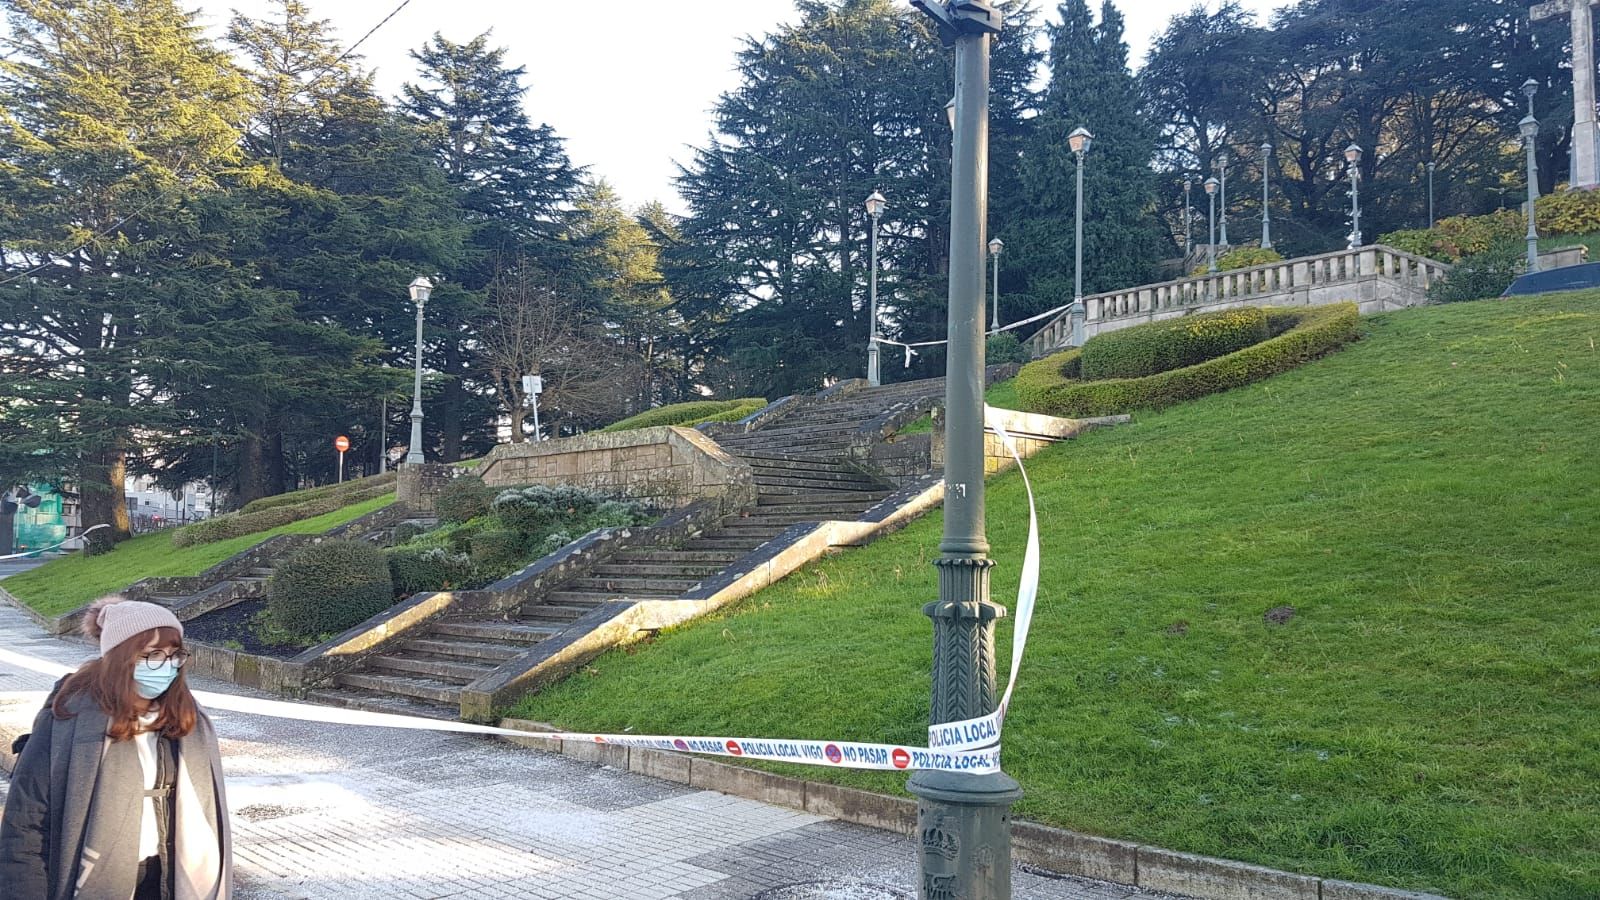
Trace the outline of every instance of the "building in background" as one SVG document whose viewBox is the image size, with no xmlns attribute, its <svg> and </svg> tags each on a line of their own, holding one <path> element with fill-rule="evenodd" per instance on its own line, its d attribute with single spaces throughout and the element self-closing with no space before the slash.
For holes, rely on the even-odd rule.
<svg viewBox="0 0 1600 900">
<path fill-rule="evenodd" d="M 175 527 L 210 516 L 213 508 L 212 493 L 204 483 L 191 483 L 176 491 L 169 491 L 158 486 L 151 477 L 127 478 L 125 485 L 125 496 L 132 530 L 137 534 L 169 527 Z"/>
</svg>

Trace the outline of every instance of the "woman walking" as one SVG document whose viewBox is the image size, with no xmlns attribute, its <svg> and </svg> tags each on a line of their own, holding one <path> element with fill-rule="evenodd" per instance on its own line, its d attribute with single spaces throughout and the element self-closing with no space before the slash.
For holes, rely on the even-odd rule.
<svg viewBox="0 0 1600 900">
<path fill-rule="evenodd" d="M 100 643 L 101 655 L 57 683 L 18 759 L 0 825 L 0 900 L 227 900 L 231 894 L 231 847 L 218 743 L 209 720 L 198 707 L 183 678 L 182 625 L 168 609 L 154 604 L 109 597 L 93 605 L 86 614 L 83 632 Z"/>
</svg>

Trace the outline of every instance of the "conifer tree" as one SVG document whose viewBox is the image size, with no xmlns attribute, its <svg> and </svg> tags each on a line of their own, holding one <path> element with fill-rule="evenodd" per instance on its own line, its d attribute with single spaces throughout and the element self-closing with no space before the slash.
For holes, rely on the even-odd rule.
<svg viewBox="0 0 1600 900">
<path fill-rule="evenodd" d="M 1069 302 L 1073 296 L 1075 253 L 1076 160 L 1068 145 L 1068 134 L 1081 125 L 1095 137 L 1085 161 L 1084 230 L 1084 292 L 1088 294 L 1153 281 L 1161 257 L 1168 251 L 1153 215 L 1152 163 L 1156 133 L 1141 113 L 1140 99 L 1128 63 L 1122 16 L 1110 0 L 1102 6 L 1100 23 L 1094 24 L 1087 0 L 1063 0 L 1058 9 L 1060 24 L 1048 27 L 1050 77 L 1022 173 L 1024 219 L 1014 248 L 1008 245 L 1009 265 L 1028 273 L 1027 299 L 1021 313 L 1037 312 Z"/>
<path fill-rule="evenodd" d="M 62 467 L 81 494 L 82 524 L 113 526 L 95 534 L 99 545 L 128 535 L 123 482 L 129 455 L 138 451 L 141 433 L 170 414 L 159 405 L 153 376 L 168 362 L 150 353 L 147 342 L 170 327 L 169 300 L 177 293 L 204 288 L 197 280 L 207 263 L 184 254 L 182 245 L 197 223 L 189 201 L 214 186 L 217 171 L 239 160 L 238 139 L 246 108 L 244 83 L 224 55 L 204 38 L 193 17 L 170 0 L 16 0 L 9 4 L 12 54 L 0 62 L 0 235 L 0 395 L 9 398 L 8 420 L 24 420 L 37 448 L 66 458 Z"/>
</svg>

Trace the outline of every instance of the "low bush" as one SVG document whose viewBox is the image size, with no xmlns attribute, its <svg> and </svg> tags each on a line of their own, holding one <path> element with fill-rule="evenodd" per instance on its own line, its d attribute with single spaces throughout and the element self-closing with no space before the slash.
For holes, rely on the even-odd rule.
<svg viewBox="0 0 1600 900">
<path fill-rule="evenodd" d="M 1269 336 L 1266 311 L 1260 308 L 1248 307 L 1162 320 L 1098 335 L 1087 341 L 1082 349 L 1081 376 L 1086 380 L 1141 377 L 1197 364 L 1266 340 Z"/>
<path fill-rule="evenodd" d="M 598 508 L 607 499 L 598 493 L 576 486 L 555 486 L 535 485 L 529 487 L 502 491 L 491 504 L 491 512 L 507 528 L 529 536 L 546 533 L 566 518 L 584 516 Z"/>
<path fill-rule="evenodd" d="M 1583 235 L 1600 232 L 1600 192 L 1589 190 L 1558 190 L 1539 198 L 1536 203 L 1536 224 L 1541 235 L 1550 236 Z"/>
<path fill-rule="evenodd" d="M 279 565 L 267 587 L 267 616 L 272 628 L 307 642 L 314 642 L 326 635 L 339 632 L 358 624 L 389 606 L 395 596 L 389 566 L 384 553 L 369 543 L 347 540 L 325 540 L 295 552 Z"/>
<path fill-rule="evenodd" d="M 392 532 L 392 544 L 405 544 L 426 533 L 427 529 L 419 523 L 406 521 L 395 526 Z"/>
<path fill-rule="evenodd" d="M 441 490 L 435 502 L 435 510 L 441 522 L 460 524 L 486 514 L 496 495 L 496 490 L 486 485 L 479 476 L 465 475 L 453 479 Z"/>
<path fill-rule="evenodd" d="M 1267 309 L 1268 329 L 1275 337 L 1206 362 L 1145 377 L 1101 380 L 1078 380 L 1081 350 L 1075 349 L 1047 357 L 1024 367 L 1016 380 L 1017 393 L 1027 411 L 1063 416 L 1094 416 L 1115 414 L 1142 408 L 1159 408 L 1237 387 L 1289 370 L 1327 353 L 1356 338 L 1360 313 L 1354 302 L 1293 310 Z"/>
<path fill-rule="evenodd" d="M 472 538 L 470 557 L 475 568 L 483 572 L 513 572 L 528 555 L 530 541 L 527 535 L 508 528 L 490 528 L 480 532 Z"/>
<path fill-rule="evenodd" d="M 766 405 L 767 401 L 761 398 L 740 398 L 742 399 L 692 401 L 654 408 L 624 419 L 600 429 L 604 433 L 617 432 L 655 426 L 683 426 L 687 427 L 706 422 L 736 421 L 757 411 Z"/>
<path fill-rule="evenodd" d="M 1463 302 L 1501 296 L 1512 282 L 1526 270 L 1526 245 L 1516 241 L 1504 241 L 1487 250 L 1464 258 L 1456 263 L 1448 277 L 1431 285 L 1428 292 L 1430 302 L 1440 303 Z"/>
<path fill-rule="evenodd" d="M 1526 233 L 1526 219 L 1521 209 L 1502 209 L 1486 215 L 1452 217 L 1439 221 L 1432 229 L 1411 229 L 1388 233 L 1379 237 L 1379 242 L 1410 253 L 1450 262 L 1495 252 L 1500 245 L 1524 238 Z M 1546 238 L 1600 233 L 1600 192 L 1560 190 L 1537 199 L 1536 222 L 1540 235 Z"/>
<path fill-rule="evenodd" d="M 390 549 L 385 555 L 395 595 L 402 597 L 425 591 L 461 589 L 478 585 L 480 580 L 468 553 L 455 552 L 446 547 L 409 545 Z"/>
<path fill-rule="evenodd" d="M 1013 363 L 1026 363 L 1030 361 L 1031 355 L 1014 333 L 1005 332 L 991 335 L 986 340 L 986 365 L 999 365 Z"/>
<path fill-rule="evenodd" d="M 180 528 L 172 534 L 172 545 L 180 548 L 215 542 L 254 533 L 332 512 L 342 508 L 376 498 L 393 491 L 393 477 L 376 476 L 341 490 L 324 493 L 298 503 L 275 505 L 249 512 L 241 511 L 211 518 Z"/>
</svg>

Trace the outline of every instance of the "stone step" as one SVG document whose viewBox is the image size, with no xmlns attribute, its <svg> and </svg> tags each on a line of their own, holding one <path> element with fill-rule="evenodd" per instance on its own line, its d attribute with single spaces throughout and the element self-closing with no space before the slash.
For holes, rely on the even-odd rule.
<svg viewBox="0 0 1600 900">
<path fill-rule="evenodd" d="M 758 481 L 765 477 L 773 477 L 782 478 L 786 477 L 807 479 L 827 482 L 831 481 L 844 482 L 867 482 L 876 484 L 876 479 L 866 474 L 837 467 L 829 469 L 817 468 L 803 469 L 757 465 L 752 467 Z"/>
<path fill-rule="evenodd" d="M 680 564 L 653 562 L 613 562 L 595 568 L 591 574 L 597 578 L 659 576 L 670 578 L 698 578 L 715 574 L 723 569 L 727 563 L 687 564 Z"/>
<path fill-rule="evenodd" d="M 780 516 L 806 516 L 826 518 L 841 516 L 855 516 L 877 501 L 858 498 L 849 501 L 833 502 L 801 502 L 778 505 L 761 505 L 740 513 L 741 517 L 752 519 L 764 519 Z"/>
<path fill-rule="evenodd" d="M 594 604 L 572 605 L 541 602 L 523 604 L 518 611 L 519 619 L 524 621 L 533 619 L 554 624 L 558 622 L 567 623 L 575 620 L 590 612 L 595 608 Z"/>
<path fill-rule="evenodd" d="M 842 509 L 834 508 L 824 512 L 810 512 L 801 507 L 795 507 L 801 511 L 776 513 L 767 515 L 744 517 L 727 517 L 722 520 L 723 534 L 729 529 L 736 529 L 743 525 L 762 527 L 774 533 L 795 524 L 807 522 L 819 522 L 832 520 L 851 521 L 855 519 L 868 507 L 865 503 L 848 508 Z"/>
<path fill-rule="evenodd" d="M 559 629 L 549 627 L 492 620 L 488 621 L 454 622 L 436 622 L 429 626 L 429 634 L 433 636 L 442 635 L 487 641 L 500 641 L 532 645 L 556 633 Z"/>
<path fill-rule="evenodd" d="M 757 475 L 757 484 L 763 494 L 771 492 L 776 493 L 780 489 L 790 492 L 797 490 L 806 491 L 847 492 L 881 492 L 882 486 L 874 480 L 864 476 L 859 480 L 831 480 L 784 476 L 767 476 Z"/>
<path fill-rule="evenodd" d="M 254 577 L 269 578 L 275 574 L 275 567 L 266 566 L 250 568 L 246 574 Z"/>
<path fill-rule="evenodd" d="M 460 689 L 457 685 L 429 678 L 406 675 L 386 675 L 362 672 L 340 674 L 334 678 L 335 687 L 357 689 L 418 699 L 444 706 L 459 706 Z"/>
<path fill-rule="evenodd" d="M 551 604 L 567 606 L 585 606 L 592 609 L 596 604 L 612 600 L 618 599 L 620 595 L 609 592 L 595 592 L 571 590 L 559 590 L 546 595 L 545 602 Z"/>
<path fill-rule="evenodd" d="M 770 431 L 759 431 L 729 439 L 728 443 L 737 448 L 771 447 L 776 446 L 811 447 L 822 445 L 848 444 L 855 429 L 823 430 L 813 428 L 803 427 L 792 429 L 774 429 Z"/>
<path fill-rule="evenodd" d="M 831 472 L 839 470 L 839 464 L 831 461 L 801 456 L 792 456 L 774 453 L 740 452 L 738 456 L 754 467 L 782 469 L 824 471 Z"/>
<path fill-rule="evenodd" d="M 514 658 L 526 648 L 519 644 L 477 642 L 435 637 L 408 640 L 399 645 L 403 651 L 466 660 L 481 660 L 491 664 Z"/>
<path fill-rule="evenodd" d="M 307 699 L 320 704 L 344 708 L 445 720 L 458 720 L 460 715 L 459 703 L 443 705 L 417 699 L 384 693 L 377 693 L 360 690 L 329 687 L 307 692 Z"/>
<path fill-rule="evenodd" d="M 862 502 L 877 502 L 889 496 L 889 491 L 880 489 L 874 491 L 779 493 L 761 493 L 758 499 L 758 507 L 848 503 L 853 505 Z"/>
<path fill-rule="evenodd" d="M 399 656 L 386 655 L 370 658 L 366 667 L 379 673 L 386 672 L 422 676 L 442 681 L 464 685 L 494 671 L 496 666 L 473 664 L 419 656 Z"/>
<path fill-rule="evenodd" d="M 656 576 L 640 576 L 636 577 L 602 577 L 577 579 L 564 586 L 569 589 L 587 593 L 615 592 L 619 596 L 637 597 L 642 596 L 677 596 L 698 584 L 701 579 L 673 579 Z"/>
<path fill-rule="evenodd" d="M 738 554 L 733 553 L 661 549 L 650 550 L 622 551 L 612 557 L 612 564 L 631 563 L 659 563 L 668 564 L 725 566 L 738 558 Z"/>
<path fill-rule="evenodd" d="M 771 537 L 761 538 L 740 536 L 736 537 L 708 536 L 691 541 L 684 545 L 690 549 L 703 550 L 727 550 L 750 551 L 768 541 Z"/>
</svg>

